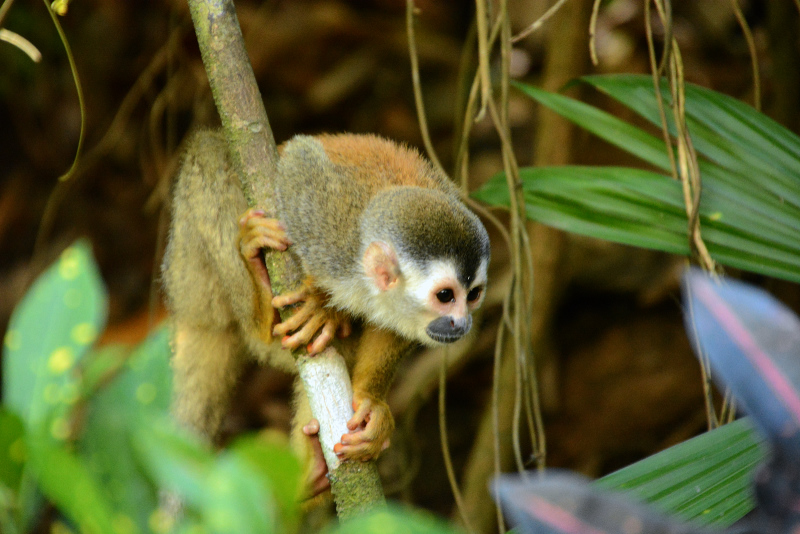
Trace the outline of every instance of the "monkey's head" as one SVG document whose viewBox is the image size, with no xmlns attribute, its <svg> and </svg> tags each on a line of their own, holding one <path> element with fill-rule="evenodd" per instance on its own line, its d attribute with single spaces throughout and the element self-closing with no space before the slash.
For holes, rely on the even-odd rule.
<svg viewBox="0 0 800 534">
<path fill-rule="evenodd" d="M 375 197 L 365 211 L 362 220 L 362 266 L 372 296 L 370 310 L 366 313 L 372 321 L 405 337 L 427 345 L 435 345 L 454 342 L 468 333 L 472 325 L 471 313 L 481 305 L 485 291 L 490 253 L 488 234 L 481 221 L 457 199 L 438 191 L 416 187 L 395 187 Z"/>
</svg>

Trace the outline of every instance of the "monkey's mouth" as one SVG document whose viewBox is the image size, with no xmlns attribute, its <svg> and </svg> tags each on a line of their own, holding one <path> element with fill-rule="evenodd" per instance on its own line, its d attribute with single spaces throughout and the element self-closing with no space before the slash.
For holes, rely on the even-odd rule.
<svg viewBox="0 0 800 534">
<path fill-rule="evenodd" d="M 449 316 L 444 316 L 431 321 L 426 328 L 426 332 L 429 337 L 435 341 L 441 343 L 451 343 L 456 341 L 463 337 L 470 330 L 472 323 L 472 317 L 468 316 L 464 318 L 456 319 Z"/>
<path fill-rule="evenodd" d="M 460 339 L 464 335 L 450 334 L 438 334 L 432 333 L 429 331 L 426 333 L 435 341 L 439 343 L 452 343 Z"/>
</svg>

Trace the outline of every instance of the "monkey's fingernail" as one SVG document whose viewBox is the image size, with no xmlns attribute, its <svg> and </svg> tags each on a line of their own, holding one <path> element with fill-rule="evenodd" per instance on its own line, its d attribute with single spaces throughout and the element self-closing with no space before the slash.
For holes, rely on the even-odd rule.
<svg viewBox="0 0 800 534">
<path fill-rule="evenodd" d="M 260 216 L 262 217 L 266 215 L 266 211 L 260 209 L 256 209 L 251 212 L 253 215 Z"/>
</svg>

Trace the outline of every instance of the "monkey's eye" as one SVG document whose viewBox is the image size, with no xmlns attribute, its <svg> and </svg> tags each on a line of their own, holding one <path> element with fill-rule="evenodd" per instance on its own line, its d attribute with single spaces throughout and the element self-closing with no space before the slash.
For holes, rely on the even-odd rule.
<svg viewBox="0 0 800 534">
<path fill-rule="evenodd" d="M 437 299 L 442 303 L 447 303 L 455 301 L 454 293 L 452 289 L 446 288 L 448 289 L 443 289 L 439 291 L 436 295 Z"/>
<path fill-rule="evenodd" d="M 480 297 L 482 293 L 483 288 L 481 286 L 477 286 L 468 292 L 467 297 L 468 302 L 473 302 L 477 301 Z"/>
</svg>

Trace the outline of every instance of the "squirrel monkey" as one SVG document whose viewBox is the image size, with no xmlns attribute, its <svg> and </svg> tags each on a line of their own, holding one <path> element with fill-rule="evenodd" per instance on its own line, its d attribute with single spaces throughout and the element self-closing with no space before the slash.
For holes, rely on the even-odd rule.
<svg viewBox="0 0 800 534">
<path fill-rule="evenodd" d="M 162 271 L 168 306 L 174 318 L 175 417 L 213 441 L 233 390 L 247 360 L 254 358 L 292 370 L 295 362 L 281 347 L 294 348 L 308 343 L 310 352 L 320 352 L 338 332 L 348 334 L 350 318 L 364 323 L 359 340 L 345 340 L 342 352 L 352 375 L 354 414 L 336 451 L 342 459 L 374 459 L 386 446 L 395 424 L 385 400 L 398 360 L 417 344 L 435 345 L 457 341 L 471 329 L 472 313 L 483 301 L 490 252 L 488 234 L 479 219 L 465 207 L 455 186 L 415 151 L 373 135 L 347 135 L 297 136 L 283 145 L 274 184 L 278 219 L 267 218 L 263 211 L 248 209 L 239 182 L 228 160 L 227 145 L 219 132 L 200 132 L 191 143 L 174 187 L 171 228 Z M 306 279 L 300 291 L 273 298 L 262 258 L 262 248 L 287 249 L 298 257 Z M 301 386 L 297 386 L 294 440 L 309 441 L 298 430 L 312 418 Z M 300 308 L 284 323 L 277 322 L 275 309 L 300 302 Z"/>
</svg>

